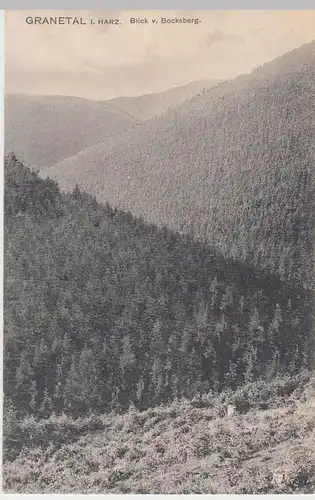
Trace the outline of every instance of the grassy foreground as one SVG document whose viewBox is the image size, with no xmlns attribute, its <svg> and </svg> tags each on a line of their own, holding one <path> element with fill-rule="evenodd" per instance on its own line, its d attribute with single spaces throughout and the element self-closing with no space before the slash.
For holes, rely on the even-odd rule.
<svg viewBox="0 0 315 500">
<path fill-rule="evenodd" d="M 123 415 L 92 416 L 75 420 L 64 415 L 51 417 L 46 420 L 37 421 L 31 417 L 19 422 L 15 420 L 10 412 L 5 415 L 4 443 L 3 490 L 8 493 L 177 493 L 315 493 L 315 375 L 304 373 L 295 378 L 281 377 L 269 382 L 258 381 L 247 385 L 234 392 L 227 392 L 192 401 L 175 401 L 172 405 L 159 407 L 142 412 L 131 409 Z"/>
</svg>

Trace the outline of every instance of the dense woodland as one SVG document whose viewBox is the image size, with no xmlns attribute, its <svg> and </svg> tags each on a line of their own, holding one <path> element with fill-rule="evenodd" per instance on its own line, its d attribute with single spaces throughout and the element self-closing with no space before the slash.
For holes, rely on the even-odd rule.
<svg viewBox="0 0 315 500">
<path fill-rule="evenodd" d="M 107 140 L 55 165 L 43 173 L 59 182 L 61 188 L 71 191 L 77 183 L 80 188 L 96 196 L 98 201 L 107 202 L 156 224 L 191 234 L 209 243 L 226 257 L 233 257 L 253 266 L 278 275 L 285 281 L 312 288 L 314 276 L 313 246 L 314 194 L 315 41 L 258 68 L 251 73 L 222 83 L 185 103 L 126 132 L 113 140 Z"/>
<path fill-rule="evenodd" d="M 296 284 L 284 284 L 277 275 L 265 274 L 232 259 L 225 259 L 206 244 L 162 227 L 158 227 L 128 213 L 98 203 L 93 196 L 83 193 L 77 186 L 70 194 L 62 193 L 55 181 L 40 179 L 37 173 L 27 168 L 11 153 L 5 160 L 4 319 L 4 387 L 6 398 L 20 415 L 31 414 L 44 418 L 53 413 L 66 413 L 73 416 L 123 409 L 133 406 L 143 409 L 184 396 L 190 398 L 204 392 L 217 391 L 262 377 L 269 379 L 279 372 L 294 373 L 309 363 L 311 323 L 311 297 L 305 288 Z"/>
</svg>

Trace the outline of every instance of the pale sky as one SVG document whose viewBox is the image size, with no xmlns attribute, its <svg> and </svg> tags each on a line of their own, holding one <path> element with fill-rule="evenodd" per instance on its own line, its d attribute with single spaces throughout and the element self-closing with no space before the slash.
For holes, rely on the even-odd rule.
<svg viewBox="0 0 315 500">
<path fill-rule="evenodd" d="M 35 11 L 7 11 L 6 16 L 6 93 L 27 93 L 47 95 L 69 95 L 101 100 L 121 96 L 138 95 L 157 92 L 198 80 L 213 79 L 225 79 L 244 73 L 284 53 L 315 39 L 315 11 L 118 11 Z M 85 22 L 95 21 L 96 25 L 38 25 L 26 24 L 26 16 L 61 16 L 82 17 Z M 162 18 L 188 17 L 201 19 L 200 24 L 151 24 L 151 18 Z M 118 18 L 122 25 L 109 26 L 96 24 L 99 18 Z M 148 17 L 149 24 L 129 24 L 130 17 Z"/>
</svg>

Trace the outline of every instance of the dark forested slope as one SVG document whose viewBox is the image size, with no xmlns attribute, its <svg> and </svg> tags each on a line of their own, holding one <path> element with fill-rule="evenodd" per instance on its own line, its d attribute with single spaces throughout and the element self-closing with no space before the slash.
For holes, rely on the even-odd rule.
<svg viewBox="0 0 315 500">
<path fill-rule="evenodd" d="M 315 77 L 315 41 L 276 59 L 246 75 L 224 83 L 152 120 L 123 134 L 118 140 L 104 142 L 50 168 L 49 175 L 59 181 L 62 188 L 71 189 L 77 184 L 102 200 L 141 216 L 151 222 L 185 232 L 190 232 L 216 246 L 226 256 L 236 257 L 255 266 L 278 274 L 284 279 L 306 283 L 313 270 L 314 173 Z"/>
<path fill-rule="evenodd" d="M 146 223 L 130 214 L 112 209 L 109 205 L 103 206 L 77 188 L 69 195 L 62 194 L 55 182 L 41 179 L 11 155 L 5 159 L 5 230 L 4 345 L 4 391 L 21 414 L 30 412 L 42 416 L 63 412 L 74 415 L 128 407 L 132 403 L 141 408 L 169 401 L 177 397 L 191 397 L 200 392 L 236 386 L 243 381 L 250 381 L 260 376 L 271 377 L 282 368 L 291 373 L 307 363 L 310 326 L 310 299 L 304 289 L 284 285 L 275 276 L 258 274 L 251 268 L 232 260 L 226 260 L 202 243 L 193 242 L 191 238 Z"/>
</svg>

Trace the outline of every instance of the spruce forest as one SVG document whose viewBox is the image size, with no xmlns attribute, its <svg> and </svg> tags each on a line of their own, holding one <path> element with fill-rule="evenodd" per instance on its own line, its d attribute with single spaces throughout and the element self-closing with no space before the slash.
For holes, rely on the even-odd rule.
<svg viewBox="0 0 315 500">
<path fill-rule="evenodd" d="M 5 159 L 5 377 L 4 382 L 5 390 L 20 413 L 46 417 L 56 412 L 76 416 L 118 408 L 125 410 L 131 405 L 143 409 L 181 397 L 192 398 L 195 394 L 231 387 L 262 377 L 269 379 L 282 368 L 293 374 L 303 366 L 308 367 L 311 298 L 302 286 L 282 284 L 278 277 L 260 273 L 236 261 L 226 260 L 207 245 L 165 229 L 150 225 L 130 214 L 98 204 L 93 197 L 74 189 L 70 195 L 61 193 L 56 182 L 41 179 L 11 155 Z"/>
</svg>

